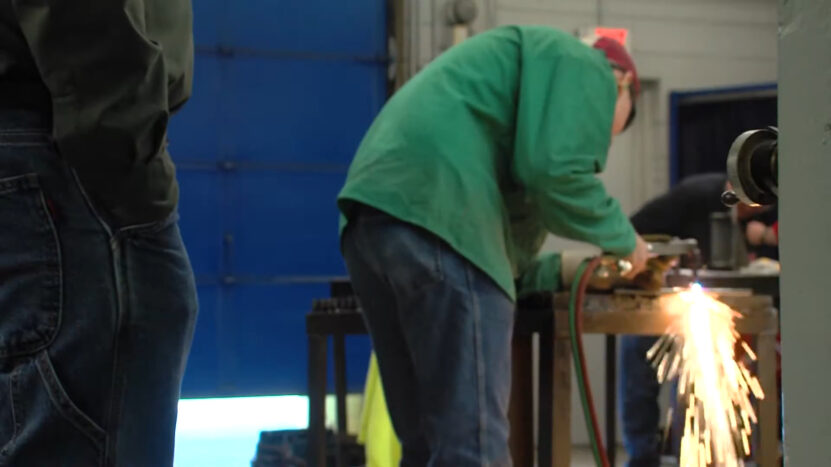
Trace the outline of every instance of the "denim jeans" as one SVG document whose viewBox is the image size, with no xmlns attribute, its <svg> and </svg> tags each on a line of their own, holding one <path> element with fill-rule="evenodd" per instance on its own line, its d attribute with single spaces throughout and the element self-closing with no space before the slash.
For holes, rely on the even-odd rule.
<svg viewBox="0 0 831 467">
<path fill-rule="evenodd" d="M 361 303 L 377 357 L 387 404 L 395 431 L 402 445 L 402 466 L 510 466 L 507 413 L 510 388 L 510 347 L 514 318 L 514 303 L 491 279 L 433 234 L 365 206 L 356 220 L 350 223 L 343 240 L 343 252 L 354 287 Z"/>
<path fill-rule="evenodd" d="M 655 336 L 623 336 L 621 340 L 620 373 L 620 392 L 623 439 L 625 448 L 630 458 L 629 467 L 657 467 L 660 463 L 659 436 L 660 409 L 658 402 L 660 388 L 655 371 L 647 360 L 646 355 L 648 351 L 657 340 Z"/>
<path fill-rule="evenodd" d="M 620 368 L 620 395 L 624 445 L 629 457 L 628 467 L 654 467 L 660 465 L 662 452 L 677 456 L 680 451 L 680 435 L 683 431 L 684 418 L 683 413 L 676 408 L 677 402 L 675 397 L 669 397 L 673 415 L 671 422 L 670 433 L 665 445 L 660 440 L 660 407 L 658 401 L 662 386 L 657 382 L 656 372 L 646 358 L 646 354 L 659 338 L 652 336 L 622 336 L 621 341 Z M 677 381 L 670 381 L 669 394 L 677 394 L 678 387 Z"/>
<path fill-rule="evenodd" d="M 60 157 L 50 137 L 48 119 L 36 113 L 0 110 L 0 347 L 0 466 L 168 466 L 172 464 L 174 433 L 181 380 L 193 332 L 197 308 L 193 276 L 174 216 L 155 224 L 113 228 L 90 203 L 74 173 Z"/>
</svg>

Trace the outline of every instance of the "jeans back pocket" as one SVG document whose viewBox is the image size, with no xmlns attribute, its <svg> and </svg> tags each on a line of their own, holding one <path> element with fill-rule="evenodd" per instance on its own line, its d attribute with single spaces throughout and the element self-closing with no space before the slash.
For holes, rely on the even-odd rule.
<svg viewBox="0 0 831 467">
<path fill-rule="evenodd" d="M 54 338 L 59 328 L 62 296 L 61 271 L 58 237 L 36 174 L 27 174 L 0 179 L 0 359 L 31 354 L 48 346 Z"/>
</svg>

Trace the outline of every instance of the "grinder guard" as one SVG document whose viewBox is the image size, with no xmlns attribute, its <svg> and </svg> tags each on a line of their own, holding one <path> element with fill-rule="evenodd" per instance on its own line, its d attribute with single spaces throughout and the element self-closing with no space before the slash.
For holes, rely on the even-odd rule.
<svg viewBox="0 0 831 467">
<path fill-rule="evenodd" d="M 778 199 L 778 130 L 775 126 L 770 128 L 746 131 L 734 140 L 729 152 L 727 162 L 727 169 L 728 179 L 733 189 L 722 194 L 722 200 L 726 205 L 731 206 L 740 202 L 750 205 L 768 205 L 776 203 Z"/>
</svg>

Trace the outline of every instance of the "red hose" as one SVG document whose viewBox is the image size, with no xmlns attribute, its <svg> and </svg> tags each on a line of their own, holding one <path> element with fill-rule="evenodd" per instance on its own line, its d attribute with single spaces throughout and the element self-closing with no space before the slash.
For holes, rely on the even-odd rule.
<svg viewBox="0 0 831 467">
<path fill-rule="evenodd" d="M 575 320 L 576 334 L 575 338 L 578 351 L 578 357 L 581 363 L 580 368 L 586 396 L 588 403 L 591 421 L 591 426 L 587 427 L 592 433 L 596 441 L 602 467 L 610 467 L 610 463 L 606 452 L 600 431 L 587 369 L 582 336 L 582 315 L 583 305 L 587 289 L 590 279 L 599 265 L 601 260 L 599 257 L 590 261 L 579 280 L 577 296 L 575 302 Z"/>
</svg>

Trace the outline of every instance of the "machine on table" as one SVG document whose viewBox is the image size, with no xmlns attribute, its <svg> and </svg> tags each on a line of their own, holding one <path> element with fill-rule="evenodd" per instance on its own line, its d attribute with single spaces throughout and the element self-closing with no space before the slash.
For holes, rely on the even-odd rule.
<svg viewBox="0 0 831 467">
<path fill-rule="evenodd" d="M 569 293 L 538 293 L 518 300 L 512 349 L 512 395 L 509 411 L 511 426 L 510 444 L 515 466 L 545 466 L 570 466 L 571 435 L 569 429 L 554 429 L 555 419 L 558 427 L 570 427 L 571 407 L 571 352 L 568 313 Z M 622 280 L 619 275 L 626 270 L 626 264 L 606 257 L 593 282 L 606 293 L 592 293 L 586 297 L 583 314 L 583 333 L 607 334 L 607 446 L 611 460 L 615 452 L 616 363 L 614 335 L 622 334 L 662 335 L 671 323 L 671 315 L 660 307 L 658 297 L 669 290 L 662 288 L 665 277 L 672 286 L 685 285 L 696 279 L 706 287 L 710 286 L 706 272 L 671 271 L 678 257 L 695 253 L 695 242 L 670 240 L 651 244 L 650 248 L 655 255 L 645 273 L 634 281 Z M 338 445 L 349 439 L 346 434 L 346 373 L 344 337 L 349 334 L 366 334 L 366 330 L 357 301 L 347 280 L 332 282 L 330 298 L 316 300 L 306 320 L 309 350 L 309 466 L 326 466 L 325 398 L 327 390 L 327 357 L 328 337 L 333 336 L 337 417 Z M 746 289 L 721 292 L 720 299 L 745 316 L 736 324 L 739 333 L 756 336 L 759 379 L 765 394 L 776 394 L 776 335 L 778 328 L 777 312 L 770 296 L 755 295 Z M 760 403 L 759 417 L 760 449 L 755 454 L 758 464 L 764 467 L 778 465 L 778 402 L 776 397 L 768 397 Z M 536 389 L 533 382 L 534 362 L 532 342 L 535 333 L 539 336 L 538 378 Z M 337 466 L 344 465 L 340 447 L 335 457 Z M 539 397 L 535 408 L 533 395 L 536 391 Z M 535 434 L 539 442 L 534 446 Z"/>
</svg>

